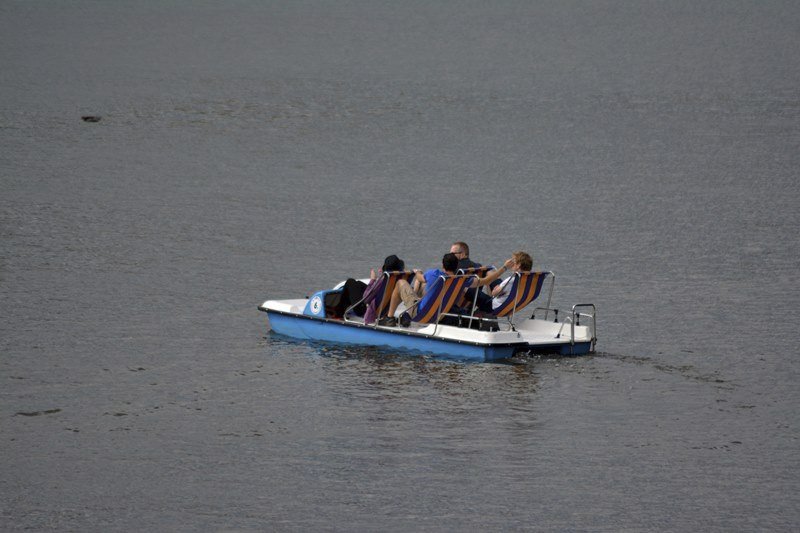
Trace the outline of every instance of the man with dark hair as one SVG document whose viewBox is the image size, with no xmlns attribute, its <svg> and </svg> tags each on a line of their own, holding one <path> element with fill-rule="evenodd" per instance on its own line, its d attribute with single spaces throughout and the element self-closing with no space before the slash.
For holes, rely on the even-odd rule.
<svg viewBox="0 0 800 533">
<path fill-rule="evenodd" d="M 451 276 L 455 274 L 459 264 L 457 255 L 448 252 L 442 259 L 442 269 L 430 269 L 423 274 L 420 270 L 414 269 L 415 276 L 413 286 L 404 280 L 399 279 L 391 296 L 387 317 L 379 321 L 379 325 L 392 326 L 398 324 L 394 315 L 401 301 L 405 304 L 410 316 L 414 317 L 418 308 L 427 305 L 425 299 L 433 296 L 433 293 L 427 292 L 427 288 L 431 286 L 441 276 Z M 510 266 L 512 260 L 508 259 L 505 266 L 492 271 L 484 278 L 474 278 L 468 283 L 468 287 L 477 288 L 489 284 Z"/>
</svg>

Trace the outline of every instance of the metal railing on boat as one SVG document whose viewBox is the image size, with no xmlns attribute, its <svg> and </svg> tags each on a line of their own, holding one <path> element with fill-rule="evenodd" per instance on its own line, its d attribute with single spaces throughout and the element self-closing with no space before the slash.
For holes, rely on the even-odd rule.
<svg viewBox="0 0 800 533">
<path fill-rule="evenodd" d="M 570 323 L 570 345 L 574 347 L 575 341 L 575 326 L 580 326 L 580 318 L 588 318 L 592 320 L 591 331 L 591 341 L 590 351 L 594 353 L 597 339 L 596 320 L 596 305 L 589 303 L 579 303 L 572 306 L 570 316 L 564 318 L 561 327 L 555 337 L 559 339 L 565 324 Z M 535 319 L 536 311 L 545 311 L 545 320 L 549 312 L 553 310 L 555 317 L 555 322 L 558 322 L 558 309 L 546 307 L 535 307 L 530 319 Z M 590 308 L 592 313 L 584 313 L 577 310 L 583 308 Z"/>
</svg>

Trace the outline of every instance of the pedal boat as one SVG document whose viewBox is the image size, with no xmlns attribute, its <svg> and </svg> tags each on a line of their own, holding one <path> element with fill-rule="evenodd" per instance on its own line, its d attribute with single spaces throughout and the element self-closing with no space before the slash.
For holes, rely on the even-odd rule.
<svg viewBox="0 0 800 533">
<path fill-rule="evenodd" d="M 351 313 L 357 304 L 350 307 L 343 318 L 330 316 L 330 303 L 342 290 L 344 281 L 331 289 L 321 290 L 304 299 L 268 300 L 257 308 L 267 314 L 270 327 L 273 332 L 299 339 L 381 347 L 388 349 L 477 361 L 494 361 L 509 358 L 519 354 L 546 354 L 579 355 L 594 352 L 596 343 L 596 309 L 594 304 L 575 304 L 559 323 L 559 311 L 550 307 L 555 278 L 552 272 L 517 272 L 505 304 L 494 317 L 488 318 L 475 312 L 475 301 L 469 314 L 450 312 L 457 296 L 463 292 L 465 282 L 476 272 L 460 270 L 456 276 L 441 276 L 429 291 L 438 290 L 436 297 L 428 299 L 428 309 L 419 309 L 409 325 L 384 326 L 377 323 L 365 324 L 362 318 Z M 412 272 L 385 272 L 381 281 L 384 286 L 376 301 L 378 319 L 386 315 L 390 295 L 398 279 L 412 279 Z M 551 279 L 546 305 L 525 312 L 525 308 L 538 297 L 546 277 Z"/>
</svg>

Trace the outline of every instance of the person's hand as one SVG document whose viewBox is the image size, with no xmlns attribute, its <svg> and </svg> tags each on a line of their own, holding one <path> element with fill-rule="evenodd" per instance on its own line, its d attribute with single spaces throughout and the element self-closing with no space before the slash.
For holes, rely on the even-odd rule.
<svg viewBox="0 0 800 533">
<path fill-rule="evenodd" d="M 374 269 L 371 269 L 370 274 L 370 279 L 373 280 L 377 279 L 377 277 L 376 273 Z"/>
<path fill-rule="evenodd" d="M 511 269 L 512 265 L 513 267 L 514 262 L 513 258 L 508 258 L 504 263 L 504 267 L 505 265 L 506 269 Z"/>
<path fill-rule="evenodd" d="M 413 272 L 416 274 L 420 274 L 423 272 L 419 269 L 413 269 Z"/>
</svg>

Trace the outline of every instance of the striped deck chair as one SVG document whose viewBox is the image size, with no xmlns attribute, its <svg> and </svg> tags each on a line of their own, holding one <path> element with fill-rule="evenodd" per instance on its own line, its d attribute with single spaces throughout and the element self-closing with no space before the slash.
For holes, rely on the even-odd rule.
<svg viewBox="0 0 800 533">
<path fill-rule="evenodd" d="M 384 285 L 377 288 L 378 294 L 375 299 L 376 307 L 376 312 L 375 325 L 379 320 L 387 315 L 392 292 L 393 292 L 398 281 L 402 279 L 410 283 L 414 276 L 414 272 L 410 271 L 391 271 L 382 273 L 382 279 L 378 282 Z M 350 311 L 365 300 L 361 299 L 346 310 L 344 314 L 345 319 L 347 322 Z"/>
<path fill-rule="evenodd" d="M 457 270 L 457 274 L 472 277 L 478 277 L 482 278 L 486 276 L 489 271 L 495 270 L 494 265 L 484 265 L 486 266 L 461 268 Z M 477 307 L 478 297 L 478 292 L 482 288 L 477 288 L 473 290 L 473 296 L 470 301 L 468 289 L 463 292 L 467 303 L 470 307 L 470 316 L 473 316 Z"/>
<path fill-rule="evenodd" d="M 410 320 L 422 324 L 438 323 L 442 315 L 448 313 L 461 296 L 466 284 L 467 284 L 472 276 L 456 275 L 454 276 L 441 276 L 429 287 L 425 297 L 416 304 L 418 306 L 415 316 Z M 431 295 L 431 291 L 435 292 Z"/>
<path fill-rule="evenodd" d="M 494 270 L 495 268 L 492 264 L 487 266 L 476 267 L 466 268 L 462 268 L 458 269 L 457 274 L 462 275 L 476 275 L 479 277 L 485 277 L 490 270 Z"/>
<path fill-rule="evenodd" d="M 506 317 L 511 315 L 509 320 L 513 322 L 514 314 L 526 306 L 538 297 L 541 291 L 544 280 L 551 273 L 547 272 L 521 272 L 515 273 L 513 280 L 508 283 L 512 284 L 508 295 L 505 301 L 502 305 L 495 309 L 494 314 L 498 317 Z"/>
</svg>

